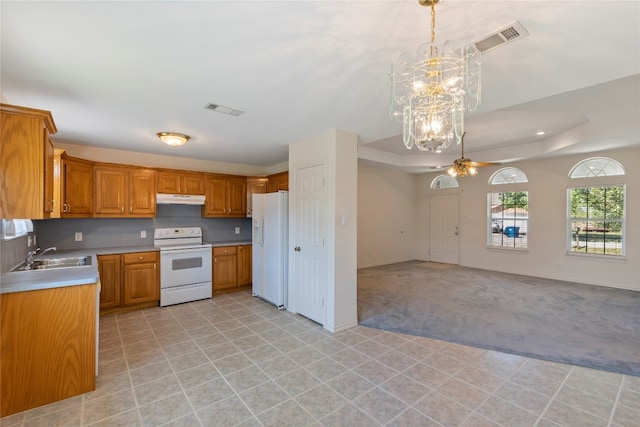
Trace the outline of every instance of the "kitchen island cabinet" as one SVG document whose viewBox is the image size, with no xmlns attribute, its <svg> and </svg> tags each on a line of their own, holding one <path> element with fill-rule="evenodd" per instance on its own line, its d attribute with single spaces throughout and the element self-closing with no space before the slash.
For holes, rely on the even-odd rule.
<svg viewBox="0 0 640 427">
<path fill-rule="evenodd" d="M 7 219 L 25 218 L 36 219 L 49 218 L 54 208 L 53 191 L 53 176 L 54 148 L 50 136 L 58 131 L 50 112 L 5 104 L 0 104 L 0 218 Z"/>
<path fill-rule="evenodd" d="M 5 416 L 95 390 L 96 360 L 96 284 L 80 285 L 0 294 L 0 346 L 1 385 L 0 390 L 0 416 Z"/>
</svg>

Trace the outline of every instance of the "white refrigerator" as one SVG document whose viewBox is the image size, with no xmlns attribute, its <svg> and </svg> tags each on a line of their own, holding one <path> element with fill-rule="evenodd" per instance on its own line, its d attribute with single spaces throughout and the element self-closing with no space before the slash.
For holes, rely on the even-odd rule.
<svg viewBox="0 0 640 427">
<path fill-rule="evenodd" d="M 253 295 L 261 298 L 273 304 L 277 307 L 283 309 L 287 307 L 288 297 L 288 192 L 282 191 L 274 193 L 253 194 L 252 199 L 252 291 Z"/>
</svg>

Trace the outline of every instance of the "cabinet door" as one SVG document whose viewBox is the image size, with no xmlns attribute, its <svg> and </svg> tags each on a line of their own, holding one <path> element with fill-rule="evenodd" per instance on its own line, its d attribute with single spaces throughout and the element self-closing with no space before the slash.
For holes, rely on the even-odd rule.
<svg viewBox="0 0 640 427">
<path fill-rule="evenodd" d="M 93 165 L 89 163 L 79 162 L 67 157 L 63 162 L 64 176 L 64 185 L 63 194 L 64 192 L 63 216 L 68 217 L 75 217 L 90 216 L 93 212 L 94 186 L 94 180 Z"/>
<path fill-rule="evenodd" d="M 238 286 L 248 285 L 252 283 L 252 245 L 243 245 L 238 247 L 237 252 L 237 278 Z"/>
<path fill-rule="evenodd" d="M 268 177 L 268 192 L 276 192 L 281 190 L 288 191 L 288 172 L 280 172 L 282 173 L 275 174 Z"/>
<path fill-rule="evenodd" d="M 206 180 L 206 197 L 204 209 L 204 215 L 209 217 L 226 216 L 226 210 L 227 190 L 226 181 L 222 178 L 208 177 Z"/>
<path fill-rule="evenodd" d="M 182 176 L 182 193 L 186 194 L 195 195 L 201 195 L 205 194 L 205 190 L 204 177 L 202 174 L 186 174 Z"/>
<path fill-rule="evenodd" d="M 95 194 L 95 213 L 98 215 L 112 215 L 121 216 L 127 213 L 125 208 L 126 204 L 127 188 L 127 174 L 125 170 L 120 169 L 96 167 L 95 174 L 96 183 Z"/>
<path fill-rule="evenodd" d="M 230 178 L 227 183 L 228 195 L 228 200 L 227 215 L 237 217 L 246 217 L 246 190 L 247 186 L 246 181 L 244 178 Z"/>
<path fill-rule="evenodd" d="M 157 177 L 157 189 L 158 193 L 171 194 L 181 194 L 181 176 L 179 173 L 167 172 L 158 172 Z"/>
<path fill-rule="evenodd" d="M 252 194 L 263 194 L 267 192 L 268 178 L 247 178 L 247 199 L 246 203 L 247 209 L 247 217 L 252 217 Z"/>
<path fill-rule="evenodd" d="M 157 263 L 152 263 L 124 264 L 123 269 L 123 303 L 127 305 L 155 301 L 159 299 L 159 286 L 157 270 Z"/>
<path fill-rule="evenodd" d="M 231 247 L 221 247 L 213 248 L 213 291 L 232 289 L 237 288 L 237 269 L 236 246 Z"/>
<path fill-rule="evenodd" d="M 103 255 L 97 257 L 101 288 L 100 295 L 100 310 L 103 311 L 106 309 L 117 307 L 121 305 L 121 259 L 120 255 Z"/>
<path fill-rule="evenodd" d="M 44 208 L 45 216 L 48 217 L 54 210 L 54 147 L 50 137 L 50 132 L 45 127 L 44 132 L 44 175 Z"/>
<path fill-rule="evenodd" d="M 154 216 L 156 212 L 156 179 L 154 171 L 142 169 L 133 169 L 129 175 L 129 213 L 135 215 L 143 215 Z"/>
</svg>

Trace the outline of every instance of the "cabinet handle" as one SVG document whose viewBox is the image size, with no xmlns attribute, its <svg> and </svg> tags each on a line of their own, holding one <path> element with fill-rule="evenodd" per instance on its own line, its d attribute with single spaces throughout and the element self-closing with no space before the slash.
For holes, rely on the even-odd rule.
<svg viewBox="0 0 640 427">
<path fill-rule="evenodd" d="M 143 260 L 143 257 L 141 256 L 138 257 L 140 258 L 138 259 Z"/>
<path fill-rule="evenodd" d="M 217 258 L 214 258 L 214 263 L 217 264 Z"/>
<path fill-rule="evenodd" d="M 121 207 L 121 212 L 124 213 L 124 207 Z"/>
<path fill-rule="evenodd" d="M 154 270 L 156 270 L 156 263 L 154 263 Z"/>
<path fill-rule="evenodd" d="M 133 213 L 133 209 L 131 205 L 130 209 L 130 213 Z"/>
<path fill-rule="evenodd" d="M 65 202 L 63 205 L 63 213 L 67 213 L 67 205 Z"/>
<path fill-rule="evenodd" d="M 70 204 L 68 206 L 68 211 L 66 212 L 71 213 L 72 208 Z"/>
</svg>

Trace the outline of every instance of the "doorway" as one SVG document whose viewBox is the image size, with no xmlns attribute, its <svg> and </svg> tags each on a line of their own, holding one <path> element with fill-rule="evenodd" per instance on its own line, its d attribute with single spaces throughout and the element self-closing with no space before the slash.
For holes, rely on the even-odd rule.
<svg viewBox="0 0 640 427">
<path fill-rule="evenodd" d="M 459 264 L 459 195 L 441 195 L 430 197 L 429 210 L 429 261 L 451 264 Z"/>
</svg>

